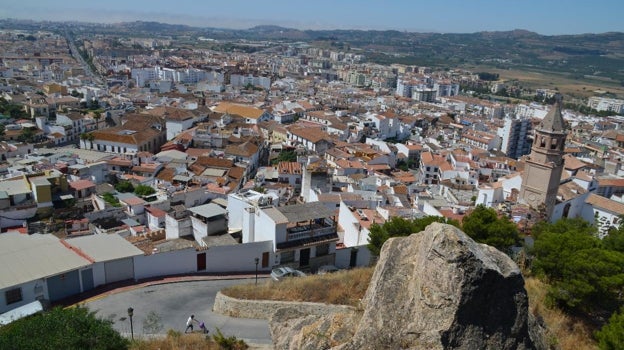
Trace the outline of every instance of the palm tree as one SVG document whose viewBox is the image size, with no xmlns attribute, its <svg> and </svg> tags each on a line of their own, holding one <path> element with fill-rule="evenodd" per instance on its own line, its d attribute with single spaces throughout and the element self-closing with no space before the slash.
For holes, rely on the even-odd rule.
<svg viewBox="0 0 624 350">
<path fill-rule="evenodd" d="M 96 111 L 94 113 L 94 118 L 96 122 L 96 129 L 100 128 L 99 127 L 99 121 L 101 118 L 101 113 L 102 112 Z"/>
<path fill-rule="evenodd" d="M 84 143 L 84 148 L 87 149 L 87 141 L 91 142 L 90 143 L 89 145 L 90 145 L 89 149 L 92 149 L 93 147 L 93 146 L 92 142 L 94 141 L 94 137 L 93 133 L 82 133 L 80 136 L 81 141 Z"/>
</svg>

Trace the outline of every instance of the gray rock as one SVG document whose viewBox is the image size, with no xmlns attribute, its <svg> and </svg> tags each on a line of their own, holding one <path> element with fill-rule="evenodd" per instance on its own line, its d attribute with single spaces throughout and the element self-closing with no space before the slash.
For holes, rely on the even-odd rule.
<svg viewBox="0 0 624 350">
<path fill-rule="evenodd" d="M 316 314 L 306 314 L 293 307 L 279 309 L 275 312 L 270 320 L 270 329 L 275 349 L 287 350 L 311 350 L 328 349 L 344 343 L 352 338 L 355 330 L 354 325 L 358 323 L 361 315 L 356 312 L 332 312 L 320 315 Z"/>
<path fill-rule="evenodd" d="M 539 331 L 529 319 L 528 299 L 521 273 L 516 264 L 507 256 L 494 248 L 477 243 L 453 226 L 434 223 L 421 232 L 407 237 L 390 239 L 385 243 L 365 297 L 362 302 L 365 311 L 357 323 L 358 315 L 352 315 L 350 319 L 354 320 L 355 334 L 348 340 L 345 331 L 349 326 L 327 326 L 337 315 L 314 316 L 289 313 L 276 314 L 271 323 L 280 324 L 280 334 L 273 333 L 276 349 L 321 349 L 333 347 L 340 350 L 381 349 L 536 349 L 544 348 Z M 309 336 L 304 342 L 301 333 L 314 334 L 314 327 L 328 338 L 336 341 L 322 343 L 318 338 L 316 344 Z M 326 333 L 330 330 L 343 333 L 339 338 Z M 287 331 L 285 323 L 292 325 L 291 331 Z"/>
</svg>

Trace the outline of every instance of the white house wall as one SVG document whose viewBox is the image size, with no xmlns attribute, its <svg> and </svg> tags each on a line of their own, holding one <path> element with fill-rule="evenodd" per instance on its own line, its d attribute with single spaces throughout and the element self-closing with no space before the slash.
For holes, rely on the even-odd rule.
<svg viewBox="0 0 624 350">
<path fill-rule="evenodd" d="M 365 245 L 355 247 L 351 247 L 339 249 L 336 249 L 335 256 L 335 266 L 342 269 L 350 268 L 350 259 L 352 250 L 357 250 L 356 266 L 361 267 L 366 266 L 370 266 L 371 262 L 373 256 Z"/>
<path fill-rule="evenodd" d="M 234 230 L 239 230 L 243 228 L 243 215 L 246 215 L 245 207 L 247 209 L 250 205 L 244 201 L 233 195 L 228 195 L 228 204 L 227 208 L 228 214 L 228 227 L 231 231 Z"/>
<path fill-rule="evenodd" d="M 340 226 L 344 231 L 343 242 L 345 246 L 349 247 L 358 245 L 358 237 L 360 233 L 358 229 L 359 225 L 359 221 L 357 220 L 349 208 L 344 202 L 341 202 L 339 211 L 338 222 Z"/>
<path fill-rule="evenodd" d="M 565 207 L 569 202 L 570 206 L 568 213 L 567 218 L 574 218 L 582 216 L 583 208 L 586 205 L 585 202 L 590 193 L 586 193 L 575 198 L 568 202 L 559 203 L 554 207 L 553 212 L 550 218 L 550 222 L 555 222 L 563 217 L 563 212 Z"/>
<path fill-rule="evenodd" d="M 436 216 L 443 217 L 443 215 L 433 206 L 426 201 L 423 201 L 422 206 L 423 207 L 422 210 L 426 215 L 432 216 Z"/>
<path fill-rule="evenodd" d="M 34 301 L 38 299 L 47 299 L 49 298 L 47 289 L 47 285 L 44 279 L 39 279 L 24 283 L 18 286 L 15 286 L 0 290 L 0 313 L 4 313 L 21 306 L 25 305 Z M 6 304 L 5 293 L 6 291 L 11 290 L 16 288 L 21 287 L 22 296 L 22 300 L 19 302 L 13 303 L 9 305 Z"/>
<path fill-rule="evenodd" d="M 142 256 L 134 257 L 135 279 L 139 280 L 151 277 L 177 274 L 192 273 L 197 272 L 197 259 L 196 261 L 197 252 L 194 247 L 188 249 L 171 251 Z"/>
<path fill-rule="evenodd" d="M 282 242 L 286 241 L 286 225 L 284 224 L 277 225 L 272 219 L 261 210 L 256 210 L 255 219 L 255 241 L 267 241 Z"/>
<path fill-rule="evenodd" d="M 243 244 L 211 247 L 206 252 L 206 272 L 246 272 L 255 271 L 255 262 L 254 258 L 258 257 L 260 262 L 258 266 L 258 271 L 269 271 L 275 264 L 275 258 L 273 252 L 273 245 L 272 241 L 265 241 Z M 267 268 L 262 268 L 262 257 L 263 253 L 269 253 L 269 261 Z"/>
<path fill-rule="evenodd" d="M 604 238 L 608 233 L 608 231 L 611 226 L 618 227 L 619 220 L 619 216 L 615 213 L 611 212 L 598 208 L 596 208 L 589 204 L 585 204 L 583 208 L 582 214 L 582 218 L 592 224 L 598 226 L 598 233 L 600 238 Z"/>
<path fill-rule="evenodd" d="M 85 269 L 92 268 L 94 287 L 101 286 L 99 285 L 103 285 L 106 283 L 106 279 L 105 268 L 104 262 L 97 262 L 95 263 L 94 263 L 90 266 L 83 269 L 84 270 Z M 80 274 L 80 275 L 82 279 L 82 274 Z M 84 284 L 83 287 L 84 289 Z"/>
</svg>

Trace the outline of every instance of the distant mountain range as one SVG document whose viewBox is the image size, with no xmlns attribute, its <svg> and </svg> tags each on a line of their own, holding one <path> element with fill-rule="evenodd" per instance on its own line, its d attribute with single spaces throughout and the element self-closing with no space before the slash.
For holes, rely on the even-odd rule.
<svg viewBox="0 0 624 350">
<path fill-rule="evenodd" d="M 305 42 L 340 51 L 352 50 L 363 53 L 372 61 L 382 63 L 399 63 L 436 66 L 488 65 L 503 68 L 522 68 L 560 72 L 579 77 L 592 76 L 624 83 L 624 32 L 614 32 L 595 34 L 563 35 L 547 36 L 524 30 L 468 33 L 423 33 L 388 30 L 302 30 L 266 25 L 245 29 L 202 28 L 180 25 L 140 21 L 111 24 L 60 23 L 7 20 L 0 20 L 0 28 L 20 26 L 40 29 L 58 26 L 82 26 L 83 33 L 90 31 L 124 35 L 147 36 L 186 37 L 190 38 L 202 36 L 218 40 L 236 41 L 241 40 L 293 42 Z"/>
</svg>

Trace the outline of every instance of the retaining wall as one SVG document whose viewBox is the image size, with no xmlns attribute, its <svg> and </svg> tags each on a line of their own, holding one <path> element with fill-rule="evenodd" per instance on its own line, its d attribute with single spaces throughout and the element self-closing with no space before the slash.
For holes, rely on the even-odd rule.
<svg viewBox="0 0 624 350">
<path fill-rule="evenodd" d="M 276 310 L 286 307 L 293 307 L 306 314 L 325 314 L 333 312 L 353 311 L 356 309 L 350 306 L 305 302 L 270 301 L 264 300 L 249 300 L 232 298 L 223 294 L 219 291 L 215 298 L 213 309 L 214 312 L 233 317 L 257 319 L 269 319 Z"/>
</svg>

